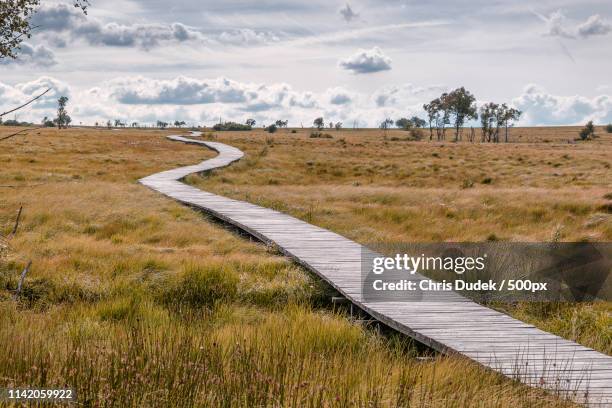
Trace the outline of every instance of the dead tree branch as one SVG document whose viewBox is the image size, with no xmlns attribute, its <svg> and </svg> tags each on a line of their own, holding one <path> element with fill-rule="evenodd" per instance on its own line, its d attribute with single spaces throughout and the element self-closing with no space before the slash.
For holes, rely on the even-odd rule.
<svg viewBox="0 0 612 408">
<path fill-rule="evenodd" d="M 21 274 L 20 278 L 15 295 L 16 300 L 19 296 L 21 292 L 25 278 L 31 267 L 32 263 L 30 260 Z"/>
<path fill-rule="evenodd" d="M 17 107 L 6 112 L 0 114 L 0 118 L 6 115 L 16 111 L 32 103 L 40 98 L 46 94 L 52 89 L 48 87 L 48 89 L 39 95 L 25 103 Z"/>
<path fill-rule="evenodd" d="M 24 129 L 10 135 L 0 138 L 0 142 L 11 138 L 18 135 L 26 133 L 33 130 L 41 129 L 42 127 L 41 125 L 40 127 L 36 127 Z"/>
<path fill-rule="evenodd" d="M 23 209 L 23 206 L 20 206 L 15 223 L 14 227 L 12 231 L 11 235 L 16 235 L 19 225 L 19 224 Z"/>
<path fill-rule="evenodd" d="M 45 183 L 36 183 L 32 184 L 16 185 L 0 185 L 0 188 L 22 188 L 26 187 L 28 188 L 43 185 L 47 184 Z"/>
</svg>

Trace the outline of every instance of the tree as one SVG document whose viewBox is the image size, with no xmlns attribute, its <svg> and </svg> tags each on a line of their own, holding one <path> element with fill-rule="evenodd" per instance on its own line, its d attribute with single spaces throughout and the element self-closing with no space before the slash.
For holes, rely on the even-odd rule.
<svg viewBox="0 0 612 408">
<path fill-rule="evenodd" d="M 499 105 L 495 103 L 491 102 L 484 105 L 480 108 L 480 115 L 482 134 L 482 141 L 491 142 L 496 142 L 499 129 L 498 116 Z"/>
<path fill-rule="evenodd" d="M 342 129 L 343 125 L 343 123 L 341 122 L 337 122 L 335 125 L 335 129 L 338 131 Z"/>
<path fill-rule="evenodd" d="M 446 125 L 450 123 L 450 115 L 448 93 L 443 93 L 440 97 L 433 100 L 430 103 L 423 106 L 424 109 L 428 114 L 430 129 L 430 141 L 433 137 L 433 124 L 435 124 L 437 139 L 440 140 L 445 140 Z"/>
<path fill-rule="evenodd" d="M 605 126 L 605 129 L 607 133 L 612 133 L 612 124 L 609 124 Z"/>
<path fill-rule="evenodd" d="M 459 141 L 460 129 L 464 124 L 466 119 L 477 119 L 478 115 L 475 97 L 463 87 L 450 91 L 443 99 L 444 104 L 449 114 L 449 120 L 452 116 L 455 129 L 455 141 Z"/>
<path fill-rule="evenodd" d="M 426 121 L 422 119 L 417 116 L 413 116 L 413 117 L 409 119 L 412 123 L 414 127 L 419 128 L 424 128 L 427 123 Z"/>
<path fill-rule="evenodd" d="M 395 121 L 396 128 L 397 127 L 401 129 L 407 130 L 411 129 L 414 125 L 412 121 L 409 119 L 405 118 L 401 118 Z"/>
<path fill-rule="evenodd" d="M 106 124 L 107 128 L 110 129 L 112 128 L 112 124 L 110 120 L 108 120 Z"/>
<path fill-rule="evenodd" d="M 437 119 L 437 126 L 438 140 L 445 140 L 446 129 L 446 125 L 450 124 L 450 109 L 448 93 L 443 93 L 440 97 L 438 102 L 439 112 Z"/>
<path fill-rule="evenodd" d="M 36 27 L 31 26 L 31 18 L 40 6 L 40 0 L 2 0 L 0 3 L 0 60 L 4 58 L 16 58 L 22 41 L 31 37 L 32 32 Z M 73 5 L 79 8 L 87 15 L 88 0 L 74 0 Z"/>
<path fill-rule="evenodd" d="M 281 128 L 285 127 L 285 129 L 288 125 L 288 120 L 282 121 L 284 120 L 277 120 L 275 123 L 276 127 Z"/>
<path fill-rule="evenodd" d="M 424 111 L 427 113 L 430 132 L 430 140 L 434 139 L 433 138 L 433 124 L 435 121 L 438 114 L 438 108 L 435 100 L 428 104 L 424 104 L 423 107 Z"/>
<path fill-rule="evenodd" d="M 256 120 L 250 118 L 246 120 L 246 125 L 251 126 L 249 127 L 254 127 L 256 124 Z"/>
<path fill-rule="evenodd" d="M 502 123 L 505 128 L 505 142 L 508 143 L 508 130 L 509 126 L 513 126 L 513 122 L 519 120 L 522 113 L 521 111 L 514 108 L 509 108 L 506 104 L 502 104 Z"/>
<path fill-rule="evenodd" d="M 321 130 L 325 125 L 325 123 L 323 117 L 317 117 L 313 122 L 314 126 L 317 127 L 318 130 Z"/>
<path fill-rule="evenodd" d="M 58 100 L 58 105 L 57 116 L 55 120 L 56 125 L 57 124 L 58 129 L 67 128 L 71 121 L 71 119 L 66 110 L 66 106 L 69 100 L 66 96 L 61 96 Z"/>
<path fill-rule="evenodd" d="M 54 121 L 50 119 L 46 116 L 45 116 L 42 121 L 41 124 L 43 127 L 54 127 L 55 125 Z"/>
<path fill-rule="evenodd" d="M 394 123 L 392 119 L 388 118 L 386 118 L 386 119 L 382 121 L 379 127 L 382 129 L 388 129 Z"/>
<path fill-rule="evenodd" d="M 168 125 L 168 123 L 160 120 L 157 120 L 157 127 L 162 128 L 160 129 L 165 129 Z"/>
<path fill-rule="evenodd" d="M 388 128 L 393 125 L 394 121 L 392 119 L 388 118 L 384 119 L 379 126 L 384 132 L 384 136 L 386 139 Z"/>
<path fill-rule="evenodd" d="M 174 125 L 176 127 L 181 128 L 186 124 L 185 121 L 181 121 L 175 120 Z"/>
<path fill-rule="evenodd" d="M 595 137 L 595 129 L 594 125 L 592 121 L 589 121 L 585 126 L 580 132 L 580 138 L 585 141 L 589 139 L 591 139 Z"/>
</svg>

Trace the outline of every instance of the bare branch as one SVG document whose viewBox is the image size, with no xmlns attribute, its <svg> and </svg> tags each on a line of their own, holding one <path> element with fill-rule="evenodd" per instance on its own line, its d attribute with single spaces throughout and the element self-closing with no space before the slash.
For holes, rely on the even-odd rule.
<svg viewBox="0 0 612 408">
<path fill-rule="evenodd" d="M 27 265 L 23 271 L 20 277 L 15 295 L 16 300 L 19 296 L 21 292 L 25 278 L 31 267 L 33 261 L 29 261 Z"/>
<path fill-rule="evenodd" d="M 23 206 L 20 206 L 15 223 L 13 230 L 11 235 L 16 235 L 19 225 L 19 224 L 23 209 Z"/>
<path fill-rule="evenodd" d="M 33 130 L 41 129 L 44 126 L 38 126 L 40 127 L 36 127 L 24 129 L 10 135 L 0 138 L 0 142 L 11 138 L 15 136 L 17 136 L 21 134 L 26 133 Z"/>
<path fill-rule="evenodd" d="M 32 103 L 40 98 L 46 94 L 52 89 L 50 88 L 49 88 L 41 94 L 32 99 L 24 104 L 17 107 L 13 109 L 6 112 L 0 114 L 0 117 L 2 117 L 8 114 L 16 111 Z"/>
<path fill-rule="evenodd" d="M 0 185 L 0 188 L 19 188 L 28 187 L 26 188 L 33 187 L 47 184 L 45 183 L 35 183 L 33 184 L 15 185 Z"/>
</svg>

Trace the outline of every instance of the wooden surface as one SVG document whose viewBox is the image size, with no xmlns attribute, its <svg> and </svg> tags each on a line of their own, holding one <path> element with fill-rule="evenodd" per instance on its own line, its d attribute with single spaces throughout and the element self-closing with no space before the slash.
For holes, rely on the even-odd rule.
<svg viewBox="0 0 612 408">
<path fill-rule="evenodd" d="M 500 373 L 529 385 L 544 388 L 567 397 L 577 402 L 595 406 L 612 406 L 612 357 L 606 355 L 538 329 L 530 325 L 456 295 L 425 298 L 421 301 L 409 302 L 400 301 L 374 302 L 366 300 L 362 293 L 362 253 L 366 248 L 340 235 L 273 210 L 206 192 L 180 182 L 187 175 L 226 166 L 244 156 L 239 149 L 217 142 L 195 140 L 179 136 L 168 136 L 172 140 L 204 146 L 219 152 L 218 156 L 199 164 L 158 173 L 139 180 L 142 184 L 183 203 L 196 207 L 247 232 L 265 243 L 274 244 L 284 253 L 326 281 L 354 304 L 385 324 L 443 353 L 462 355 Z"/>
</svg>

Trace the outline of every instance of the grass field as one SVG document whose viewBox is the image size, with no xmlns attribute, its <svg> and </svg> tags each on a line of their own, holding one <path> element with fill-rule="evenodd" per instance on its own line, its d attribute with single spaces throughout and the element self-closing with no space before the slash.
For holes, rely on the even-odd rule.
<svg viewBox="0 0 612 408">
<path fill-rule="evenodd" d="M 128 130 L 48 129 L 0 143 L 0 233 L 4 236 L 0 264 L 0 364 L 0 386 L 73 386 L 84 406 L 418 406 L 546 407 L 570 405 L 456 358 L 416 359 L 424 350 L 393 334 L 386 336 L 350 322 L 342 312 L 330 309 L 328 289 L 300 268 L 266 248 L 135 183 L 137 179 L 158 171 L 198 162 L 215 154 L 197 147 L 166 141 L 167 132 Z M 518 143 L 494 146 L 403 141 L 405 133 L 393 130 L 384 140 L 379 131 L 328 131 L 332 138 L 309 138 L 310 130 L 208 134 L 204 135 L 243 149 L 248 155 L 238 164 L 205 177 L 190 176 L 188 181 L 200 187 L 287 212 L 360 242 L 505 240 L 524 241 L 610 240 L 612 236 L 611 210 L 612 138 L 607 135 L 588 143 L 569 144 L 577 129 L 512 129 Z M 519 317 L 610 354 L 612 341 L 610 305 L 546 308 L 524 305 L 508 310 Z M 30 259 L 33 263 L 20 299 L 12 299 L 19 274 Z M 25 208 L 17 236 L 9 237 L 20 204 Z M 0 128 L 0 138 L 12 129 Z"/>
</svg>

